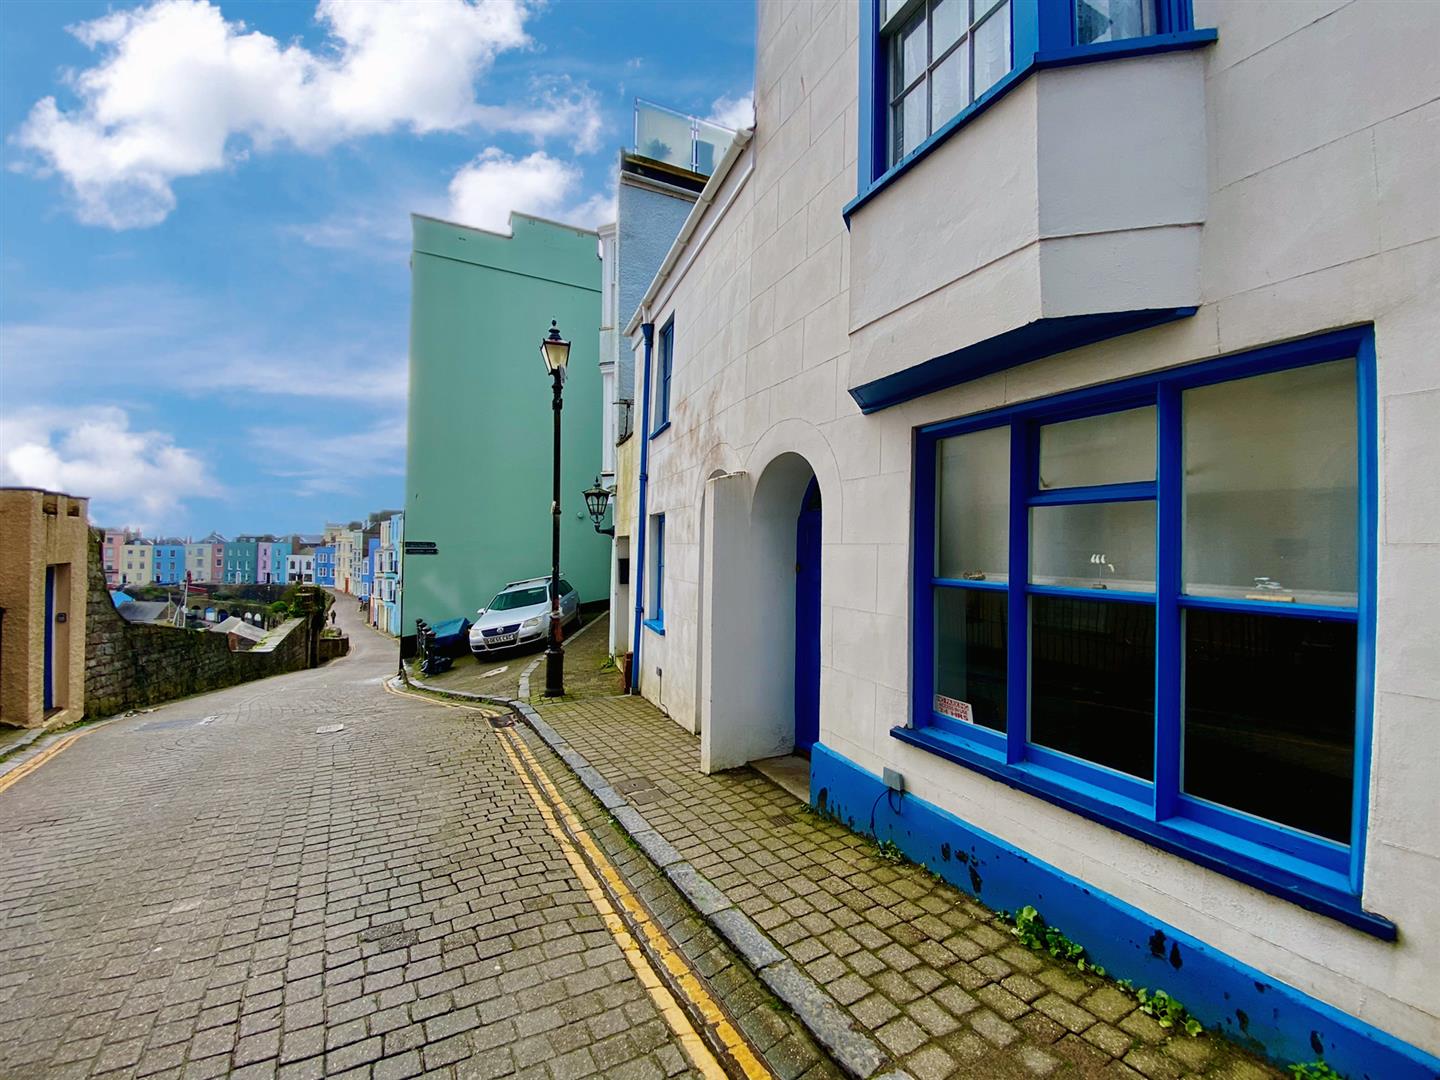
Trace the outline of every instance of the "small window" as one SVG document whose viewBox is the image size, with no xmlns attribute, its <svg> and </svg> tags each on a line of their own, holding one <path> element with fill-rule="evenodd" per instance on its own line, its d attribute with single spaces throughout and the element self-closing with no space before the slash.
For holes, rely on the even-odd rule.
<svg viewBox="0 0 1440 1080">
<path fill-rule="evenodd" d="M 664 592 L 666 519 L 664 514 L 652 516 L 651 582 L 646 624 L 652 628 L 664 631 Z"/>
<path fill-rule="evenodd" d="M 1144 36 L 1155 33 L 1153 0 L 1075 0 L 1075 22 L 1076 44 L 1083 45 L 1114 41 Z"/>
<path fill-rule="evenodd" d="M 660 331 L 658 343 L 658 361 L 655 379 L 655 414 L 652 434 L 656 434 L 670 422 L 670 401 L 673 364 L 674 340 L 674 321 L 673 316 Z"/>
</svg>

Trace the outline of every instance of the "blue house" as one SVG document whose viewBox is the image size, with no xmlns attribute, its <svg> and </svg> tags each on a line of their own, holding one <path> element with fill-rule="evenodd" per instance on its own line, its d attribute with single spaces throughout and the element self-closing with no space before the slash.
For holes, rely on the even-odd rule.
<svg viewBox="0 0 1440 1080">
<path fill-rule="evenodd" d="M 380 544 L 379 536 L 368 538 L 366 555 L 362 567 L 360 597 L 369 598 L 374 594 L 374 584 L 376 577 L 376 569 Z"/>
<path fill-rule="evenodd" d="M 315 565 L 315 584 L 333 587 L 335 583 L 336 551 L 333 545 L 318 546 L 314 549 Z"/>
<path fill-rule="evenodd" d="M 155 543 L 153 547 L 154 566 L 153 579 L 154 583 L 163 585 L 178 584 L 184 580 L 186 571 L 186 544 L 176 540 L 166 540 Z"/>
</svg>

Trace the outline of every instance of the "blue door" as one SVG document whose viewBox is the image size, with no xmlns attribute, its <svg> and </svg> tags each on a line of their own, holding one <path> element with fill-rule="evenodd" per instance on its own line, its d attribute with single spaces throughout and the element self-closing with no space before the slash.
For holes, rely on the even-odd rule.
<svg viewBox="0 0 1440 1080">
<path fill-rule="evenodd" d="M 819 736 L 821 539 L 821 502 L 818 484 L 812 479 L 805 493 L 797 522 L 796 556 L 795 665 L 794 709 L 795 713 L 795 752 L 807 755 Z"/>
<path fill-rule="evenodd" d="M 45 581 L 45 613 L 43 671 L 43 707 L 47 713 L 54 708 L 53 668 L 55 611 L 55 568 L 47 565 Z"/>
</svg>

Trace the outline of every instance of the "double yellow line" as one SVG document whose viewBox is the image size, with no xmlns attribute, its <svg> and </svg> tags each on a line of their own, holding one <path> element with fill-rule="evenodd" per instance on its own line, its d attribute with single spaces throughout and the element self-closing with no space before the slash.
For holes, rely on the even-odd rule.
<svg viewBox="0 0 1440 1080">
<path fill-rule="evenodd" d="M 737 1074 L 749 1080 L 773 1080 L 774 1075 L 754 1052 L 709 989 L 665 933 L 561 795 L 535 756 L 513 728 L 497 728 L 494 733 L 516 774 L 620 950 L 698 1072 L 716 1080 L 732 1075 L 721 1063 L 676 996 L 677 991 L 690 1004 Z M 465 708 L 428 697 L 423 700 L 453 708 Z M 670 979 L 668 984 L 650 958 L 654 957 Z M 388 692 L 417 698 L 387 685 Z"/>
<path fill-rule="evenodd" d="M 83 729 L 64 737 L 41 752 L 0 777 L 0 792 L 3 792 L 69 747 L 86 733 Z"/>
</svg>

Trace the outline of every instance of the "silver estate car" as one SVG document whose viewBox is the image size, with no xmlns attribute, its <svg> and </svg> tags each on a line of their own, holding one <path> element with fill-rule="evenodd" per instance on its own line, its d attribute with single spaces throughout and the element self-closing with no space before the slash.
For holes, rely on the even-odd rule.
<svg viewBox="0 0 1440 1080">
<path fill-rule="evenodd" d="M 472 652 L 477 655 L 487 652 L 511 648 L 544 639 L 548 633 L 549 607 L 549 577 L 544 577 L 509 583 L 495 596 L 487 607 L 479 610 L 470 630 L 469 644 Z M 561 626 L 569 626 L 580 618 L 578 594 L 570 583 L 562 578 L 559 582 Z"/>
</svg>

